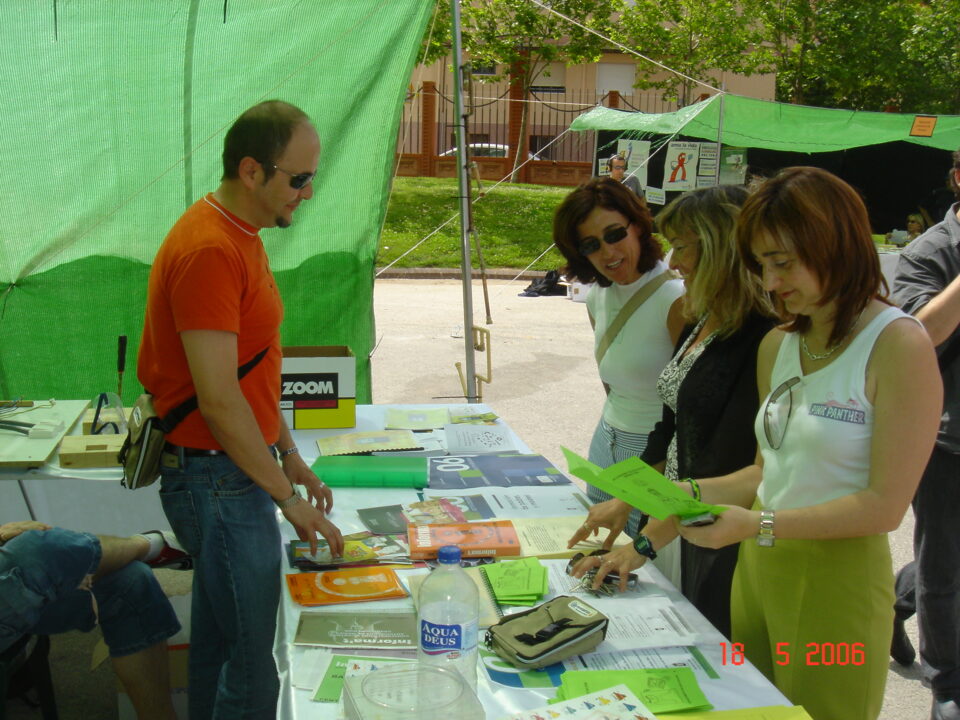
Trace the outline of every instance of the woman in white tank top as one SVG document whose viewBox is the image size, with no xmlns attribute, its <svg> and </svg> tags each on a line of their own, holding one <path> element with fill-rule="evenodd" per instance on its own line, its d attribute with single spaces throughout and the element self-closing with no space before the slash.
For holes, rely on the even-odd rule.
<svg viewBox="0 0 960 720">
<path fill-rule="evenodd" d="M 942 388 L 932 345 L 921 324 L 888 304 L 866 210 L 857 193 L 837 177 L 817 168 L 789 168 L 761 186 L 742 209 L 737 232 L 741 253 L 792 322 L 767 334 L 758 354 L 758 383 L 761 406 L 755 426 L 759 450 L 756 463 L 734 474 L 700 481 L 703 501 L 730 506 L 713 525 L 678 530 L 692 544 L 715 548 L 742 542 L 731 600 L 732 642 L 795 703 L 803 705 L 815 720 L 872 720 L 879 714 L 887 672 L 892 622 L 893 579 L 886 533 L 899 527 L 934 444 L 942 403 Z"/>
</svg>

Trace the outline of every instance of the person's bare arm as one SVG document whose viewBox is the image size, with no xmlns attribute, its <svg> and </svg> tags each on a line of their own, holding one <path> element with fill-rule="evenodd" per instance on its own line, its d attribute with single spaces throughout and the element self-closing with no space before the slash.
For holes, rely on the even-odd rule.
<svg viewBox="0 0 960 720">
<path fill-rule="evenodd" d="M 198 400 L 199 411 L 216 439 L 237 466 L 277 502 L 291 497 L 292 484 L 269 451 L 252 410 L 242 392 L 236 373 L 238 362 L 236 335 L 230 332 L 209 330 L 191 330 L 180 333 Z M 343 542 L 339 530 L 327 520 L 322 511 L 307 502 L 300 502 L 283 509 L 284 515 L 295 527 L 300 538 L 310 542 L 312 552 L 316 552 L 316 531 L 328 541 L 332 553 L 337 556 L 342 552 Z M 287 441 L 293 445 L 287 431 Z"/>
<path fill-rule="evenodd" d="M 914 313 L 915 317 L 924 325 L 934 345 L 938 346 L 947 340 L 960 324 L 960 276 L 958 276 L 945 288 L 925 305 Z"/>
</svg>

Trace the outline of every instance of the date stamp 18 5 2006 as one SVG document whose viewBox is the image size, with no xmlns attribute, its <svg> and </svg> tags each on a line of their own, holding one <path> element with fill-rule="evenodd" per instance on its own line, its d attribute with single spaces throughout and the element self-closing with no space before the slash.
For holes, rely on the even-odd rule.
<svg viewBox="0 0 960 720">
<path fill-rule="evenodd" d="M 783 666 L 788 665 L 797 660 L 809 666 L 858 666 L 865 664 L 865 645 L 861 642 L 828 642 L 822 643 L 810 642 L 795 652 L 789 642 L 778 642 L 775 648 L 775 664 Z M 731 643 L 721 642 L 722 664 L 741 665 L 746 660 L 743 643 Z"/>
</svg>

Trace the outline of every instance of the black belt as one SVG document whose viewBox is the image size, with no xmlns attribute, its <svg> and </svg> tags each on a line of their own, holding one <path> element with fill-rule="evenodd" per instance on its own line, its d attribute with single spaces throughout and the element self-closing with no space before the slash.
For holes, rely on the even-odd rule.
<svg viewBox="0 0 960 720">
<path fill-rule="evenodd" d="M 164 444 L 163 452 L 178 455 L 182 453 L 184 457 L 218 456 L 228 454 L 223 450 L 194 448 L 178 446 L 168 442 Z"/>
</svg>

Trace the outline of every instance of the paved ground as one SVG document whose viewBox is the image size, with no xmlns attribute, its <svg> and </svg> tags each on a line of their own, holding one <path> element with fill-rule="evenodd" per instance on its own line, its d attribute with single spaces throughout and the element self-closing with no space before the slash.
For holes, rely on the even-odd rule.
<svg viewBox="0 0 960 720">
<path fill-rule="evenodd" d="M 603 391 L 597 376 L 585 306 L 562 297 L 518 298 L 529 279 L 513 281 L 493 280 L 488 287 L 493 324 L 486 325 L 479 282 L 474 298 L 476 323 L 491 330 L 492 383 L 483 387 L 483 397 L 519 434 L 531 448 L 564 469 L 561 444 L 586 456 L 591 433 L 602 408 Z M 373 355 L 373 400 L 378 403 L 456 402 L 462 393 L 454 363 L 464 358 L 462 291 L 460 281 L 437 279 L 435 274 L 426 279 L 383 279 L 376 281 L 375 298 L 378 345 Z M 115 682 L 107 662 L 91 674 L 88 661 L 96 634 L 73 633 L 55 638 L 51 657 L 62 720 L 116 717 Z M 920 685 L 917 664 L 906 670 L 892 663 L 881 720 L 921 720 L 928 716 L 929 692 Z M 891 537 L 896 568 L 911 556 L 912 516 Z M 162 570 L 161 582 L 170 595 L 187 591 L 190 574 Z M 12 720 L 40 717 L 37 713 L 15 703 L 7 716 Z M 912 620 L 907 626 L 916 644 L 916 625 Z M 478 357 L 477 368 L 485 373 L 485 361 Z"/>
<path fill-rule="evenodd" d="M 494 382 L 483 386 L 483 397 L 517 432 L 531 448 L 565 470 L 561 444 L 586 456 L 590 438 L 602 406 L 603 394 L 592 355 L 592 339 L 585 306 L 562 297 L 517 297 L 529 280 L 508 281 L 490 281 L 489 294 L 493 324 L 486 325 L 479 283 L 475 283 L 475 322 L 490 329 Z M 462 293 L 459 280 L 379 280 L 374 287 L 378 345 L 373 357 L 373 381 L 374 403 L 457 402 L 450 398 L 461 394 L 454 363 L 464 358 Z M 919 682 L 919 665 L 904 669 L 891 661 L 881 720 L 923 720 L 929 716 L 930 693 Z M 912 515 L 908 515 L 900 529 L 890 536 L 895 568 L 911 559 Z M 916 646 L 916 622 L 911 620 L 907 627 Z M 477 370 L 485 371 L 485 362 L 478 357 Z"/>
</svg>

